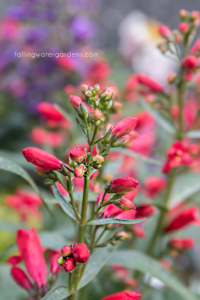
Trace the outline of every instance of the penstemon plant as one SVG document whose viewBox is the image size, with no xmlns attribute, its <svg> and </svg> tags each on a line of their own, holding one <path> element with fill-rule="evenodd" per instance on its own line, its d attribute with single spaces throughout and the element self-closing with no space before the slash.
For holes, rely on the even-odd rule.
<svg viewBox="0 0 200 300">
<path fill-rule="evenodd" d="M 196 295 L 190 289 L 190 282 L 182 285 L 179 272 L 175 275 L 172 267 L 175 257 L 194 246 L 194 238 L 177 235 L 190 224 L 200 225 L 197 205 L 191 205 L 189 197 L 199 190 L 199 171 L 198 166 L 199 148 L 198 141 L 200 134 L 198 129 L 200 118 L 200 106 L 197 102 L 194 117 L 188 126 L 186 113 L 188 107 L 187 98 L 195 81 L 199 83 L 200 38 L 192 46 L 192 41 L 200 22 L 200 12 L 180 11 L 181 22 L 178 30 L 171 31 L 168 27 L 161 25 L 158 30 L 164 40 L 157 46 L 163 54 L 175 58 L 181 71 L 169 75 L 167 80 L 169 84 L 168 89 L 145 74 L 133 74 L 127 81 L 127 89 L 129 93 L 136 93 L 143 107 L 150 112 L 164 131 L 169 146 L 163 161 L 136 153 L 134 144 L 138 137 L 134 127 L 140 133 L 141 117 L 126 117 L 112 126 L 111 121 L 111 112 L 121 109 L 121 104 L 113 99 L 115 91 L 114 87 L 109 87 L 101 91 L 98 83 L 92 87 L 85 84 L 81 85 L 82 98 L 74 95 L 70 97 L 70 102 L 77 114 L 76 121 L 87 145 L 75 145 L 69 149 L 66 162 L 47 152 L 37 148 L 30 147 L 23 150 L 23 154 L 27 161 L 35 165 L 36 172 L 45 178 L 45 185 L 50 186 L 63 211 L 71 218 L 76 226 L 76 242 L 63 244 L 60 250 L 51 251 L 49 256 L 50 266 L 50 274 L 46 283 L 46 266 L 40 241 L 34 229 L 27 230 L 19 229 L 17 235 L 17 244 L 20 254 L 11 256 L 8 261 L 12 265 L 11 274 L 15 281 L 23 288 L 29 292 L 30 298 L 35 300 L 90 299 L 87 287 L 103 266 L 108 263 L 119 280 L 124 282 L 126 288 L 132 290 L 137 286 L 137 292 L 125 290 L 106 297 L 101 300 L 138 300 L 141 296 L 153 299 L 147 296 L 152 287 L 162 291 L 165 285 L 184 299 L 197 300 Z M 138 186 L 139 182 L 130 175 L 129 169 L 124 162 L 123 167 L 129 176 L 114 178 L 104 174 L 104 167 L 115 152 L 124 154 L 125 159 L 131 157 L 157 166 L 160 170 L 161 176 L 151 176 L 145 179 L 142 187 Z M 69 112 L 44 102 L 40 107 L 40 114 L 62 121 Z M 74 191 L 74 182 L 75 178 L 82 178 L 84 182 L 80 201 Z M 90 191 L 90 185 L 94 175 L 100 186 L 95 204 L 90 200 L 97 195 Z M 64 276 L 65 286 L 53 287 L 60 269 L 66 270 Z M 131 234 L 132 238 L 128 246 L 129 250 L 116 250 L 119 242 L 127 239 Z M 26 268 L 35 283 L 33 285 L 22 269 L 16 266 L 23 258 Z M 137 243 L 137 239 L 145 237 L 145 229 L 148 233 L 143 249 Z M 145 113 L 144 118 L 150 130 L 152 129 L 149 116 Z M 34 187 L 33 183 L 25 173 L 17 171 Z M 134 270 L 134 278 L 126 274 L 128 269 Z M 143 138 L 147 141 L 151 132 L 146 130 Z M 161 283 L 166 285 L 153 284 L 155 277 L 160 279 Z M 23 193 L 23 197 L 31 199 L 29 194 Z M 131 171 L 135 170 L 135 165 L 130 164 Z M 142 152 L 142 144 L 140 139 L 139 148 Z M 23 192 L 18 191 L 16 197 L 20 196 Z M 198 87 L 195 96 L 199 97 Z M 136 198 L 143 199 L 138 203 Z M 148 223 L 150 215 L 152 223 Z M 142 276 L 143 272 L 149 276 Z M 133 204 L 134 198 L 137 205 Z"/>
</svg>

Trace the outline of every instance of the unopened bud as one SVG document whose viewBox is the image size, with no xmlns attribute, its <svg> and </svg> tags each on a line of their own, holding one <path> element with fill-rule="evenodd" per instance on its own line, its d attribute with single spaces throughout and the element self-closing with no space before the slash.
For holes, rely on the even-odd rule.
<svg viewBox="0 0 200 300">
<path fill-rule="evenodd" d="M 184 75 L 184 79 L 189 82 L 190 81 L 193 79 L 193 73 L 188 71 L 188 73 L 187 71 Z"/>
<path fill-rule="evenodd" d="M 65 261 L 63 266 L 66 272 L 73 272 L 76 268 L 76 262 L 74 258 L 70 257 Z"/>
<path fill-rule="evenodd" d="M 81 103 L 82 105 L 83 103 L 83 101 L 79 96 L 71 95 L 69 100 L 72 106 L 75 107 L 79 108 Z"/>
<path fill-rule="evenodd" d="M 100 89 L 100 85 L 99 84 L 95 84 L 94 87 L 93 87 L 96 92 L 98 92 Z"/>
<path fill-rule="evenodd" d="M 129 236 L 125 231 L 121 231 L 119 232 L 115 235 L 115 238 L 118 240 L 124 240 L 130 237 Z"/>
<path fill-rule="evenodd" d="M 47 178 L 44 182 L 45 185 L 50 186 L 54 184 L 55 182 L 55 180 L 53 179 Z"/>
<path fill-rule="evenodd" d="M 73 250 L 73 254 L 74 258 L 76 261 L 76 262 L 80 263 L 84 263 L 89 259 L 90 253 L 89 249 L 87 247 L 84 243 L 78 243 L 74 246 Z"/>
<path fill-rule="evenodd" d="M 189 24 L 185 22 L 183 22 L 179 24 L 179 28 L 180 32 L 184 34 L 188 32 L 189 30 Z"/>
<path fill-rule="evenodd" d="M 155 95 L 150 95 L 152 94 L 148 95 L 145 97 L 145 102 L 149 103 L 150 104 L 154 103 L 156 99 Z"/>
<path fill-rule="evenodd" d="M 167 78 L 168 83 L 170 84 L 174 83 L 177 79 L 177 74 L 176 73 L 173 73 L 169 74 L 169 76 Z"/>
<path fill-rule="evenodd" d="M 89 86 L 85 84 L 83 84 L 79 87 L 81 87 L 81 91 L 84 95 L 85 93 L 85 92 L 89 90 Z"/>
<path fill-rule="evenodd" d="M 107 110 L 111 108 L 113 104 L 113 101 L 108 101 L 108 104 L 107 102 L 105 106 L 104 104 L 104 108 Z"/>
<path fill-rule="evenodd" d="M 88 111 L 86 106 L 81 104 L 80 105 L 80 111 L 81 115 L 83 118 L 87 118 L 88 116 Z"/>
<path fill-rule="evenodd" d="M 124 144 L 124 140 L 119 140 L 121 139 L 117 140 L 111 143 L 111 147 L 119 147 L 123 145 Z"/>
<path fill-rule="evenodd" d="M 65 261 L 63 257 L 64 256 L 60 256 L 57 261 L 58 265 L 63 266 L 63 265 Z"/>
<path fill-rule="evenodd" d="M 70 166 L 74 168 L 75 166 L 76 168 L 77 164 L 74 160 L 73 162 L 70 158 Z"/>
<path fill-rule="evenodd" d="M 98 164 L 94 163 L 93 166 L 95 169 L 100 169 L 101 168 L 101 164 Z"/>
<path fill-rule="evenodd" d="M 172 37 L 172 32 L 168 27 L 164 25 L 160 25 L 158 30 L 159 30 L 160 35 L 164 38 L 168 40 L 170 40 Z"/>
<path fill-rule="evenodd" d="M 70 256 L 71 255 L 73 250 L 71 246 L 66 245 L 62 247 L 61 251 L 60 251 L 62 256 L 65 257 Z"/>
<path fill-rule="evenodd" d="M 96 163 L 100 164 L 104 162 L 104 157 L 100 155 L 96 155 L 92 157 L 93 162 L 97 162 Z"/>
<path fill-rule="evenodd" d="M 112 244 L 113 246 L 118 245 L 118 241 L 117 241 L 114 239 L 113 238 L 110 242 L 111 246 Z"/>
<path fill-rule="evenodd" d="M 93 112 L 93 116 L 94 120 L 100 120 L 102 116 L 102 112 L 99 110 L 94 110 Z"/>
<path fill-rule="evenodd" d="M 194 56 L 189 56 L 185 57 L 182 61 L 182 67 L 187 70 L 189 71 L 194 70 L 197 66 L 198 62 L 196 57 Z"/>
<path fill-rule="evenodd" d="M 104 176 L 104 180 L 107 182 L 109 182 L 113 180 L 113 175 L 111 174 L 107 174 Z"/>
<path fill-rule="evenodd" d="M 194 20 L 198 19 L 200 16 L 200 12 L 198 11 L 192 11 L 190 15 L 191 19 Z"/>
<path fill-rule="evenodd" d="M 130 210 L 135 209 L 135 206 L 130 200 L 123 198 L 121 199 L 116 202 L 114 202 L 115 205 L 124 210 Z"/>
<path fill-rule="evenodd" d="M 122 107 L 122 103 L 121 103 L 117 101 L 116 100 L 113 104 L 112 108 L 113 108 L 115 112 L 121 111 L 120 110 Z"/>
<path fill-rule="evenodd" d="M 80 178 L 82 178 L 84 176 L 85 170 L 85 166 L 82 164 L 79 165 L 74 168 L 74 173 L 75 177 Z"/>
<path fill-rule="evenodd" d="M 76 162 L 82 162 L 86 157 L 87 156 L 86 151 L 84 147 L 80 146 L 76 145 L 78 146 L 73 147 L 70 151 L 70 156 L 71 160 L 75 161 Z"/>
<path fill-rule="evenodd" d="M 114 89 L 113 87 L 110 87 L 106 88 L 103 92 L 102 91 L 99 95 L 100 100 L 104 101 L 108 101 L 109 100 L 113 97 L 114 93 Z"/>
<path fill-rule="evenodd" d="M 85 92 L 85 96 L 89 98 L 91 98 L 93 95 L 91 91 L 92 90 L 89 90 Z"/>
<path fill-rule="evenodd" d="M 183 40 L 183 35 L 179 34 L 178 33 L 175 37 L 175 39 L 177 43 L 181 43 Z"/>
<path fill-rule="evenodd" d="M 181 18 L 182 21 L 187 21 L 189 17 L 189 14 L 186 10 L 182 9 L 179 11 L 179 14 Z"/>
</svg>

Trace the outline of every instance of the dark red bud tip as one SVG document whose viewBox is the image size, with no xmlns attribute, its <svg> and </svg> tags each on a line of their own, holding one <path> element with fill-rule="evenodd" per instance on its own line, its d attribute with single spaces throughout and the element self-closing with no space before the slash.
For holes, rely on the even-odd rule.
<svg viewBox="0 0 200 300">
<path fill-rule="evenodd" d="M 65 271 L 69 272 L 73 272 L 75 270 L 77 265 L 76 266 L 76 262 L 74 258 L 70 257 L 64 262 L 63 266 L 65 270 Z"/>
<path fill-rule="evenodd" d="M 32 147 L 28 147 L 30 148 L 25 148 L 22 152 L 27 161 L 45 170 L 54 170 L 58 169 L 61 170 L 62 162 L 54 156 L 49 153 L 42 150 L 38 148 Z"/>
<path fill-rule="evenodd" d="M 196 57 L 194 56 L 188 56 L 184 58 L 182 62 L 182 67 L 186 70 L 190 70 L 190 71 L 195 69 L 197 66 L 198 62 Z"/>
<path fill-rule="evenodd" d="M 76 262 L 80 263 L 84 263 L 89 259 L 90 253 L 89 249 L 87 247 L 84 243 L 79 243 L 75 245 L 73 249 L 73 256 L 76 261 Z"/>
</svg>

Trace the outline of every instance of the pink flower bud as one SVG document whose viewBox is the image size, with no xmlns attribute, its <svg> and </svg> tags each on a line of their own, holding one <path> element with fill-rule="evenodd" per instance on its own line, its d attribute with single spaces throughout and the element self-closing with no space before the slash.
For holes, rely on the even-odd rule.
<svg viewBox="0 0 200 300">
<path fill-rule="evenodd" d="M 140 299 L 141 295 L 137 293 L 129 291 L 122 291 L 124 292 L 120 292 L 109 296 L 102 299 L 103 300 L 136 300 Z"/>
<path fill-rule="evenodd" d="M 127 193 L 132 191 L 138 186 L 139 182 L 133 178 L 131 177 L 121 177 L 123 178 L 118 178 L 113 180 L 107 184 L 105 188 L 108 193 Z"/>
<path fill-rule="evenodd" d="M 139 83 L 147 87 L 152 91 L 156 93 L 162 93 L 164 91 L 164 87 L 160 84 L 155 81 L 145 74 L 138 74 L 137 78 L 138 78 Z"/>
<path fill-rule="evenodd" d="M 85 84 L 83 84 L 79 87 L 81 88 L 81 91 L 84 95 L 85 93 L 85 92 L 89 90 L 89 86 Z"/>
<path fill-rule="evenodd" d="M 23 270 L 19 268 L 15 267 L 14 266 L 11 270 L 11 275 L 15 282 L 24 289 L 29 291 L 30 290 L 34 288 L 31 282 Z"/>
<path fill-rule="evenodd" d="M 129 236 L 125 231 L 121 231 L 119 232 L 115 235 L 115 239 L 120 240 L 124 240 L 130 237 Z"/>
<path fill-rule="evenodd" d="M 25 148 L 22 152 L 27 161 L 45 170 L 54 170 L 58 169 L 61 170 L 62 162 L 54 156 L 49 153 L 42 150 L 38 148 L 32 147 L 28 147 L 30 148 Z"/>
<path fill-rule="evenodd" d="M 92 157 L 93 162 L 96 162 L 98 164 L 102 164 L 104 161 L 104 157 L 98 154 Z"/>
<path fill-rule="evenodd" d="M 194 245 L 194 239 L 192 238 L 174 238 L 170 240 L 168 244 L 170 248 L 180 251 L 186 250 L 192 248 Z"/>
<path fill-rule="evenodd" d="M 186 33 L 189 31 L 189 27 L 188 23 L 184 22 L 183 22 L 179 24 L 179 28 L 180 32 L 185 34 Z"/>
<path fill-rule="evenodd" d="M 83 101 L 79 96 L 71 95 L 69 100 L 73 107 L 78 107 L 79 109 L 81 103 L 82 105 L 83 103 Z"/>
<path fill-rule="evenodd" d="M 181 17 L 183 19 L 187 18 L 189 14 L 186 10 L 182 9 L 179 11 L 180 18 Z"/>
<path fill-rule="evenodd" d="M 63 257 L 66 257 L 71 255 L 73 250 L 71 246 L 66 245 L 64 246 L 63 246 L 60 252 Z"/>
<path fill-rule="evenodd" d="M 86 151 L 84 147 L 77 145 L 71 149 L 70 152 L 70 156 L 71 160 L 75 161 L 76 162 L 81 162 L 85 159 L 87 154 L 86 155 Z"/>
<path fill-rule="evenodd" d="M 63 266 L 65 261 L 63 257 L 64 256 L 59 256 L 58 260 L 57 258 L 57 263 L 59 266 Z"/>
<path fill-rule="evenodd" d="M 124 198 L 121 199 L 117 201 L 117 207 L 118 205 L 121 209 L 126 210 L 130 210 L 135 209 L 135 205 L 129 200 Z"/>
<path fill-rule="evenodd" d="M 200 18 L 200 12 L 198 11 L 192 11 L 190 15 L 190 16 L 192 20 L 196 20 L 196 19 Z"/>
<path fill-rule="evenodd" d="M 175 39 L 177 43 L 181 43 L 183 40 L 183 35 L 179 34 L 178 33 L 175 37 Z"/>
<path fill-rule="evenodd" d="M 64 266 L 65 271 L 69 272 L 73 272 L 76 268 L 77 264 L 76 266 L 76 262 L 74 258 L 70 257 L 64 262 L 63 268 Z"/>
<path fill-rule="evenodd" d="M 197 67 L 198 61 L 197 63 L 197 58 L 194 56 L 189 56 L 185 57 L 182 61 L 182 67 L 185 69 L 190 71 L 195 69 Z"/>
<path fill-rule="evenodd" d="M 160 25 L 158 29 L 161 36 L 166 39 L 170 39 L 172 37 L 172 33 L 170 29 L 166 26 L 164 25 Z"/>
<path fill-rule="evenodd" d="M 122 107 L 122 103 L 121 103 L 117 101 L 116 100 L 113 104 L 113 106 L 112 106 L 115 112 L 118 112 Z"/>
<path fill-rule="evenodd" d="M 89 259 L 90 253 L 89 249 L 87 247 L 84 243 L 78 243 L 74 246 L 73 251 L 73 256 L 76 261 L 76 262 L 80 263 L 84 263 Z"/>
<path fill-rule="evenodd" d="M 175 73 L 171 73 L 167 78 L 168 83 L 171 84 L 175 82 L 177 78 L 177 74 Z"/>
<path fill-rule="evenodd" d="M 112 136 L 114 136 L 115 135 L 117 139 L 118 139 L 124 136 L 133 130 L 136 126 L 137 122 L 137 118 L 129 117 L 127 117 L 118 122 L 112 129 Z"/>
<path fill-rule="evenodd" d="M 102 116 L 102 112 L 99 110 L 94 110 L 93 112 L 93 116 L 94 120 L 100 120 Z"/>
<path fill-rule="evenodd" d="M 42 102 L 38 104 L 37 109 L 41 116 L 45 117 L 45 119 L 55 121 L 60 121 L 64 119 L 63 115 L 50 103 L 46 102 Z"/>
<path fill-rule="evenodd" d="M 74 168 L 74 176 L 78 178 L 82 178 L 85 172 L 85 166 L 82 164 L 77 166 Z"/>
</svg>

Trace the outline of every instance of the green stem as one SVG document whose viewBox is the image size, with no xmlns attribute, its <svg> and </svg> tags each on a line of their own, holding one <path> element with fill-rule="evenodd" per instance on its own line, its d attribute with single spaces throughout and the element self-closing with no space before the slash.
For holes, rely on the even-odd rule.
<svg viewBox="0 0 200 300">
<path fill-rule="evenodd" d="M 181 77 L 180 82 L 178 88 L 178 97 L 179 113 L 179 137 L 181 141 L 183 139 L 184 131 L 183 113 L 183 109 L 184 103 L 183 99 L 185 88 L 185 84 L 183 76 L 184 76 L 184 72 L 182 69 L 181 73 Z"/>
<path fill-rule="evenodd" d="M 73 277 L 73 273 L 69 273 L 69 291 L 72 291 Z"/>
<path fill-rule="evenodd" d="M 70 198 L 73 209 L 77 220 L 80 222 L 80 219 L 77 208 L 75 204 L 75 203 L 72 190 L 72 185 L 71 176 L 69 176 L 69 192 L 68 190 Z"/>
</svg>

